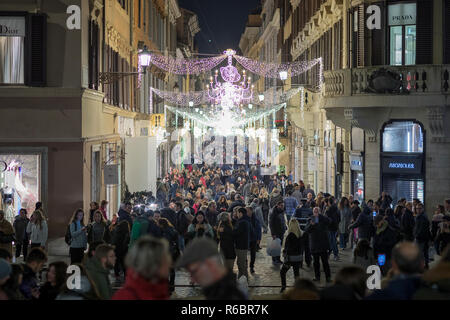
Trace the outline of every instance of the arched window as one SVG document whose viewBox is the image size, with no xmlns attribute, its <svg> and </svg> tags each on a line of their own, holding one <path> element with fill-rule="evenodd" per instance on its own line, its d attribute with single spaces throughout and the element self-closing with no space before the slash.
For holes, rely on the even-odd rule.
<svg viewBox="0 0 450 320">
<path fill-rule="evenodd" d="M 423 137 L 423 131 L 421 126 L 419 123 L 411 121 L 393 121 L 386 124 L 382 133 L 382 152 L 390 152 L 413 153 L 423 153 L 423 148 L 424 144 Z"/>
</svg>

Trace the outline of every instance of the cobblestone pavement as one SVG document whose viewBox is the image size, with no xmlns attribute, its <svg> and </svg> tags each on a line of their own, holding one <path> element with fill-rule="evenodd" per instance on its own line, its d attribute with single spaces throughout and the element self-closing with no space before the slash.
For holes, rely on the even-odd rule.
<svg viewBox="0 0 450 320">
<path fill-rule="evenodd" d="M 271 257 L 266 255 L 266 244 L 273 238 L 268 234 L 264 234 L 261 243 L 262 250 L 256 253 L 255 274 L 253 275 L 249 273 L 249 292 L 250 296 L 254 296 L 279 294 L 281 288 L 280 267 L 273 266 Z M 351 259 L 352 249 L 340 250 L 340 261 L 334 261 L 332 254 L 329 262 L 332 276 L 332 279 L 339 269 L 346 265 L 351 264 Z M 188 298 L 201 295 L 200 288 L 195 288 L 177 287 L 173 296 L 177 298 Z M 188 273 L 182 271 L 177 272 L 175 285 L 189 285 L 190 279 Z M 307 278 L 312 280 L 314 277 L 314 271 L 311 263 L 311 269 L 304 264 L 303 269 L 300 269 L 300 277 Z M 294 285 L 294 276 L 292 268 L 287 272 L 287 287 Z M 326 287 L 325 276 L 321 266 L 321 283 L 316 285 L 320 288 Z M 237 266 L 235 262 L 234 270 L 237 274 Z M 248 262 L 250 259 L 250 255 L 248 255 Z M 252 287 L 253 286 L 262 286 L 260 287 Z M 271 286 L 279 286 L 277 287 L 269 287 Z"/>
</svg>

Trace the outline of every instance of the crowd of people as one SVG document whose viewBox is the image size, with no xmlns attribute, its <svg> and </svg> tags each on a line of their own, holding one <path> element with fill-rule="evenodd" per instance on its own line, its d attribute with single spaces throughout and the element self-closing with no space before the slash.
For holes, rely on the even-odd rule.
<svg viewBox="0 0 450 320">
<path fill-rule="evenodd" d="M 49 265 L 45 284 L 39 285 L 38 276 L 47 260 L 45 249 L 47 238 L 46 218 L 40 203 L 28 221 L 27 212 L 21 211 L 12 225 L 0 214 L 0 299 L 56 299 L 60 300 L 79 299 L 169 299 L 175 288 L 175 277 L 179 269 L 185 269 L 191 276 L 191 284 L 200 284 L 207 299 L 248 299 L 248 283 L 255 270 L 257 252 L 261 251 L 263 235 L 270 233 L 266 250 L 281 281 L 281 299 L 422 299 L 430 297 L 441 299 L 450 299 L 450 199 L 437 206 L 430 222 L 419 199 L 408 202 L 403 198 L 394 204 L 389 194 L 383 192 L 378 199 L 361 203 L 350 196 L 337 199 L 329 194 L 315 191 L 301 181 L 296 184 L 292 175 L 261 176 L 256 169 L 234 169 L 203 166 L 199 168 L 188 167 L 182 170 L 171 169 L 164 178 L 158 178 L 156 197 L 150 192 L 122 204 L 119 211 L 108 221 L 106 211 L 107 202 L 92 203 L 87 216 L 82 208 L 75 210 L 67 226 L 65 241 L 69 245 L 70 264 L 78 266 L 81 272 L 81 288 L 72 289 L 67 284 L 67 263 L 55 262 Z M 367 267 L 378 264 L 383 277 L 382 289 L 370 291 L 367 287 Z M 352 259 L 332 278 L 329 262 L 330 257 L 339 262 L 344 250 L 352 250 Z M 287 290 L 287 273 L 292 267 L 296 280 L 292 289 Z M 15 257 L 24 256 L 24 264 L 11 264 L 13 240 L 16 248 Z M 313 268 L 314 279 L 300 278 L 301 268 Z M 113 272 L 121 288 L 114 293 L 109 275 Z M 326 287 L 320 291 L 321 269 L 325 275 Z M 440 261 L 430 270 L 429 261 L 440 256 Z"/>
</svg>

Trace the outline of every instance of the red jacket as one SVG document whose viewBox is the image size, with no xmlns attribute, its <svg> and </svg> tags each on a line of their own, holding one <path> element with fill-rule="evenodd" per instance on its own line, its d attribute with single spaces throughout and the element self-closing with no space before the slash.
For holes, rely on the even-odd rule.
<svg viewBox="0 0 450 320">
<path fill-rule="evenodd" d="M 127 274 L 126 281 L 123 287 L 120 289 L 113 295 L 112 300 L 169 300 L 168 285 L 168 280 L 163 280 L 157 283 L 152 283 L 142 277 L 135 272 L 131 269 L 128 269 Z"/>
</svg>

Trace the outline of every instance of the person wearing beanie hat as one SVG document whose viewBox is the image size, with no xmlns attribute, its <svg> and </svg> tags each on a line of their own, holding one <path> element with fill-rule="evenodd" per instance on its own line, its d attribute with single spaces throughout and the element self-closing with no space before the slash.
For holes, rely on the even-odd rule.
<svg viewBox="0 0 450 320">
<path fill-rule="evenodd" d="M 234 275 L 224 266 L 222 257 L 218 251 L 216 243 L 213 240 L 205 238 L 196 238 L 187 245 L 183 254 L 176 264 L 176 268 L 184 268 L 190 273 L 193 280 L 202 286 L 203 292 L 207 300 L 246 300 L 247 298 L 241 290 L 237 286 Z"/>
</svg>

